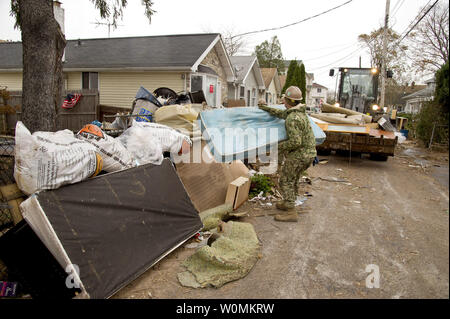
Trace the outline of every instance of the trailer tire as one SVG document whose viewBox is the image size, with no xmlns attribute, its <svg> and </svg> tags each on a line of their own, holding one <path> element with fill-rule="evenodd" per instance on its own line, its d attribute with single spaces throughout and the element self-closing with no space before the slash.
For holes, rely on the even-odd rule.
<svg viewBox="0 0 450 319">
<path fill-rule="evenodd" d="M 370 153 L 370 160 L 379 161 L 387 161 L 388 159 L 388 155 L 381 154 L 375 153 Z"/>
</svg>

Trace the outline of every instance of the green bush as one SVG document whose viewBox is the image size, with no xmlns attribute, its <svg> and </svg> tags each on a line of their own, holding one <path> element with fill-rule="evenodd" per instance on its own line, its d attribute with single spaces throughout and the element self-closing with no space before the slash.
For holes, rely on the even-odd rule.
<svg viewBox="0 0 450 319">
<path fill-rule="evenodd" d="M 433 135 L 433 143 L 448 143 L 448 113 L 444 112 L 441 106 L 435 102 L 428 102 L 423 105 L 417 117 L 416 133 L 416 137 L 424 143 L 428 148 L 431 137 L 432 133 Z M 434 134 L 433 129 L 434 125 L 435 127 Z"/>
<path fill-rule="evenodd" d="M 416 133 L 416 137 L 420 139 L 428 147 L 432 134 L 433 136 L 433 143 L 442 143 L 448 145 L 449 133 L 449 107 L 450 109 L 449 100 L 449 66 L 448 61 L 436 73 L 435 77 L 436 79 L 436 88 L 433 101 L 424 104 L 421 109 L 417 117 Z M 433 127 L 435 128 L 433 133 Z"/>
<path fill-rule="evenodd" d="M 251 183 L 249 195 L 249 198 L 252 198 L 256 196 L 261 192 L 263 192 L 263 196 L 267 196 L 267 195 L 272 193 L 272 188 L 274 185 L 270 178 L 267 176 L 260 174 L 258 174 L 251 177 Z"/>
</svg>

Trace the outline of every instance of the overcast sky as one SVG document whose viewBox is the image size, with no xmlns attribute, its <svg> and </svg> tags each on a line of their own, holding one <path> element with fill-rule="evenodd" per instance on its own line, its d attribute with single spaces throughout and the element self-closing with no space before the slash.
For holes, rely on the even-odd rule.
<svg viewBox="0 0 450 319">
<path fill-rule="evenodd" d="M 119 22 L 120 26 L 115 30 L 111 30 L 110 37 L 119 37 L 214 32 L 231 29 L 235 34 L 281 26 L 304 19 L 345 3 L 348 0 L 219 0 L 153 0 L 156 12 L 150 25 L 143 13 L 144 9 L 140 0 L 128 0 L 128 5 L 124 10 L 123 20 Z M 334 90 L 335 81 L 328 76 L 329 68 L 338 66 L 358 67 L 360 55 L 362 59 L 362 67 L 370 67 L 370 59 L 367 53 L 359 49 L 357 38 L 359 34 L 371 32 L 384 24 L 386 0 L 353 0 L 349 4 L 311 20 L 280 30 L 245 36 L 247 47 L 246 54 L 250 55 L 256 45 L 277 35 L 280 41 L 284 59 L 299 59 L 304 61 L 307 72 L 314 73 L 315 82 Z M 65 33 L 67 39 L 90 38 L 108 38 L 108 27 L 92 24 L 101 20 L 98 12 L 90 0 L 62 0 L 62 6 L 65 10 Z M 431 1 L 425 0 L 391 0 L 390 26 L 399 33 L 404 32 L 423 6 Z M 14 19 L 9 15 L 10 7 L 10 0 L 0 0 L 0 39 L 6 40 L 21 41 L 20 31 L 13 29 Z"/>
</svg>

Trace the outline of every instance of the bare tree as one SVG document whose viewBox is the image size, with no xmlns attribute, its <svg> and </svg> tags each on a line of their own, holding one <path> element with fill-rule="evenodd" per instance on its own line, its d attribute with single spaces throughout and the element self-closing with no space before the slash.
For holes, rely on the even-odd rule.
<svg viewBox="0 0 450 319">
<path fill-rule="evenodd" d="M 408 64 L 406 63 L 408 46 L 396 44 L 401 36 L 393 30 L 389 28 L 387 33 L 388 35 L 388 45 L 386 57 L 386 69 L 393 71 L 394 80 L 400 83 L 404 82 L 404 75 L 408 70 Z M 381 27 L 378 29 L 373 31 L 369 34 L 362 34 L 358 36 L 358 41 L 367 48 L 371 57 L 371 61 L 372 67 L 377 67 L 381 70 L 383 41 L 383 28 Z"/>
<path fill-rule="evenodd" d="M 414 33 L 409 34 L 411 57 L 418 72 L 422 72 L 425 71 L 435 73 L 449 58 L 449 5 L 447 1 L 444 5 L 440 4 L 436 5 L 422 21 L 418 25 Z"/>
<path fill-rule="evenodd" d="M 223 42 L 228 55 L 233 56 L 244 51 L 248 45 L 248 43 L 243 37 L 238 35 L 239 33 L 233 26 L 229 26 L 213 27 L 208 26 L 202 28 L 203 32 L 210 33 L 220 33 L 222 37 Z"/>
<path fill-rule="evenodd" d="M 239 36 L 235 36 L 234 32 L 228 29 L 221 32 L 225 48 L 229 56 L 233 56 L 240 52 L 243 48 L 244 49 L 247 44 L 243 37 Z"/>
</svg>

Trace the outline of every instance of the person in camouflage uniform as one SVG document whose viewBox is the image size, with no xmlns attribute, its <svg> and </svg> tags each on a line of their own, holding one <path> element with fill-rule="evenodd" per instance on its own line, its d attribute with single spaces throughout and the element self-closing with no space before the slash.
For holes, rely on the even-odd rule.
<svg viewBox="0 0 450 319">
<path fill-rule="evenodd" d="M 286 131 L 288 139 L 278 144 L 278 150 L 279 170 L 280 178 L 279 183 L 281 190 L 283 201 L 276 203 L 277 208 L 283 210 L 293 210 L 298 193 L 298 182 L 302 174 L 312 163 L 317 154 L 316 149 L 315 137 L 308 118 L 306 114 L 306 106 L 298 104 L 302 98 L 301 90 L 297 87 L 291 86 L 286 91 L 284 99 L 286 110 L 280 110 L 268 107 L 262 103 L 258 104 L 260 109 L 268 112 L 272 115 L 281 118 L 285 120 Z"/>
</svg>

